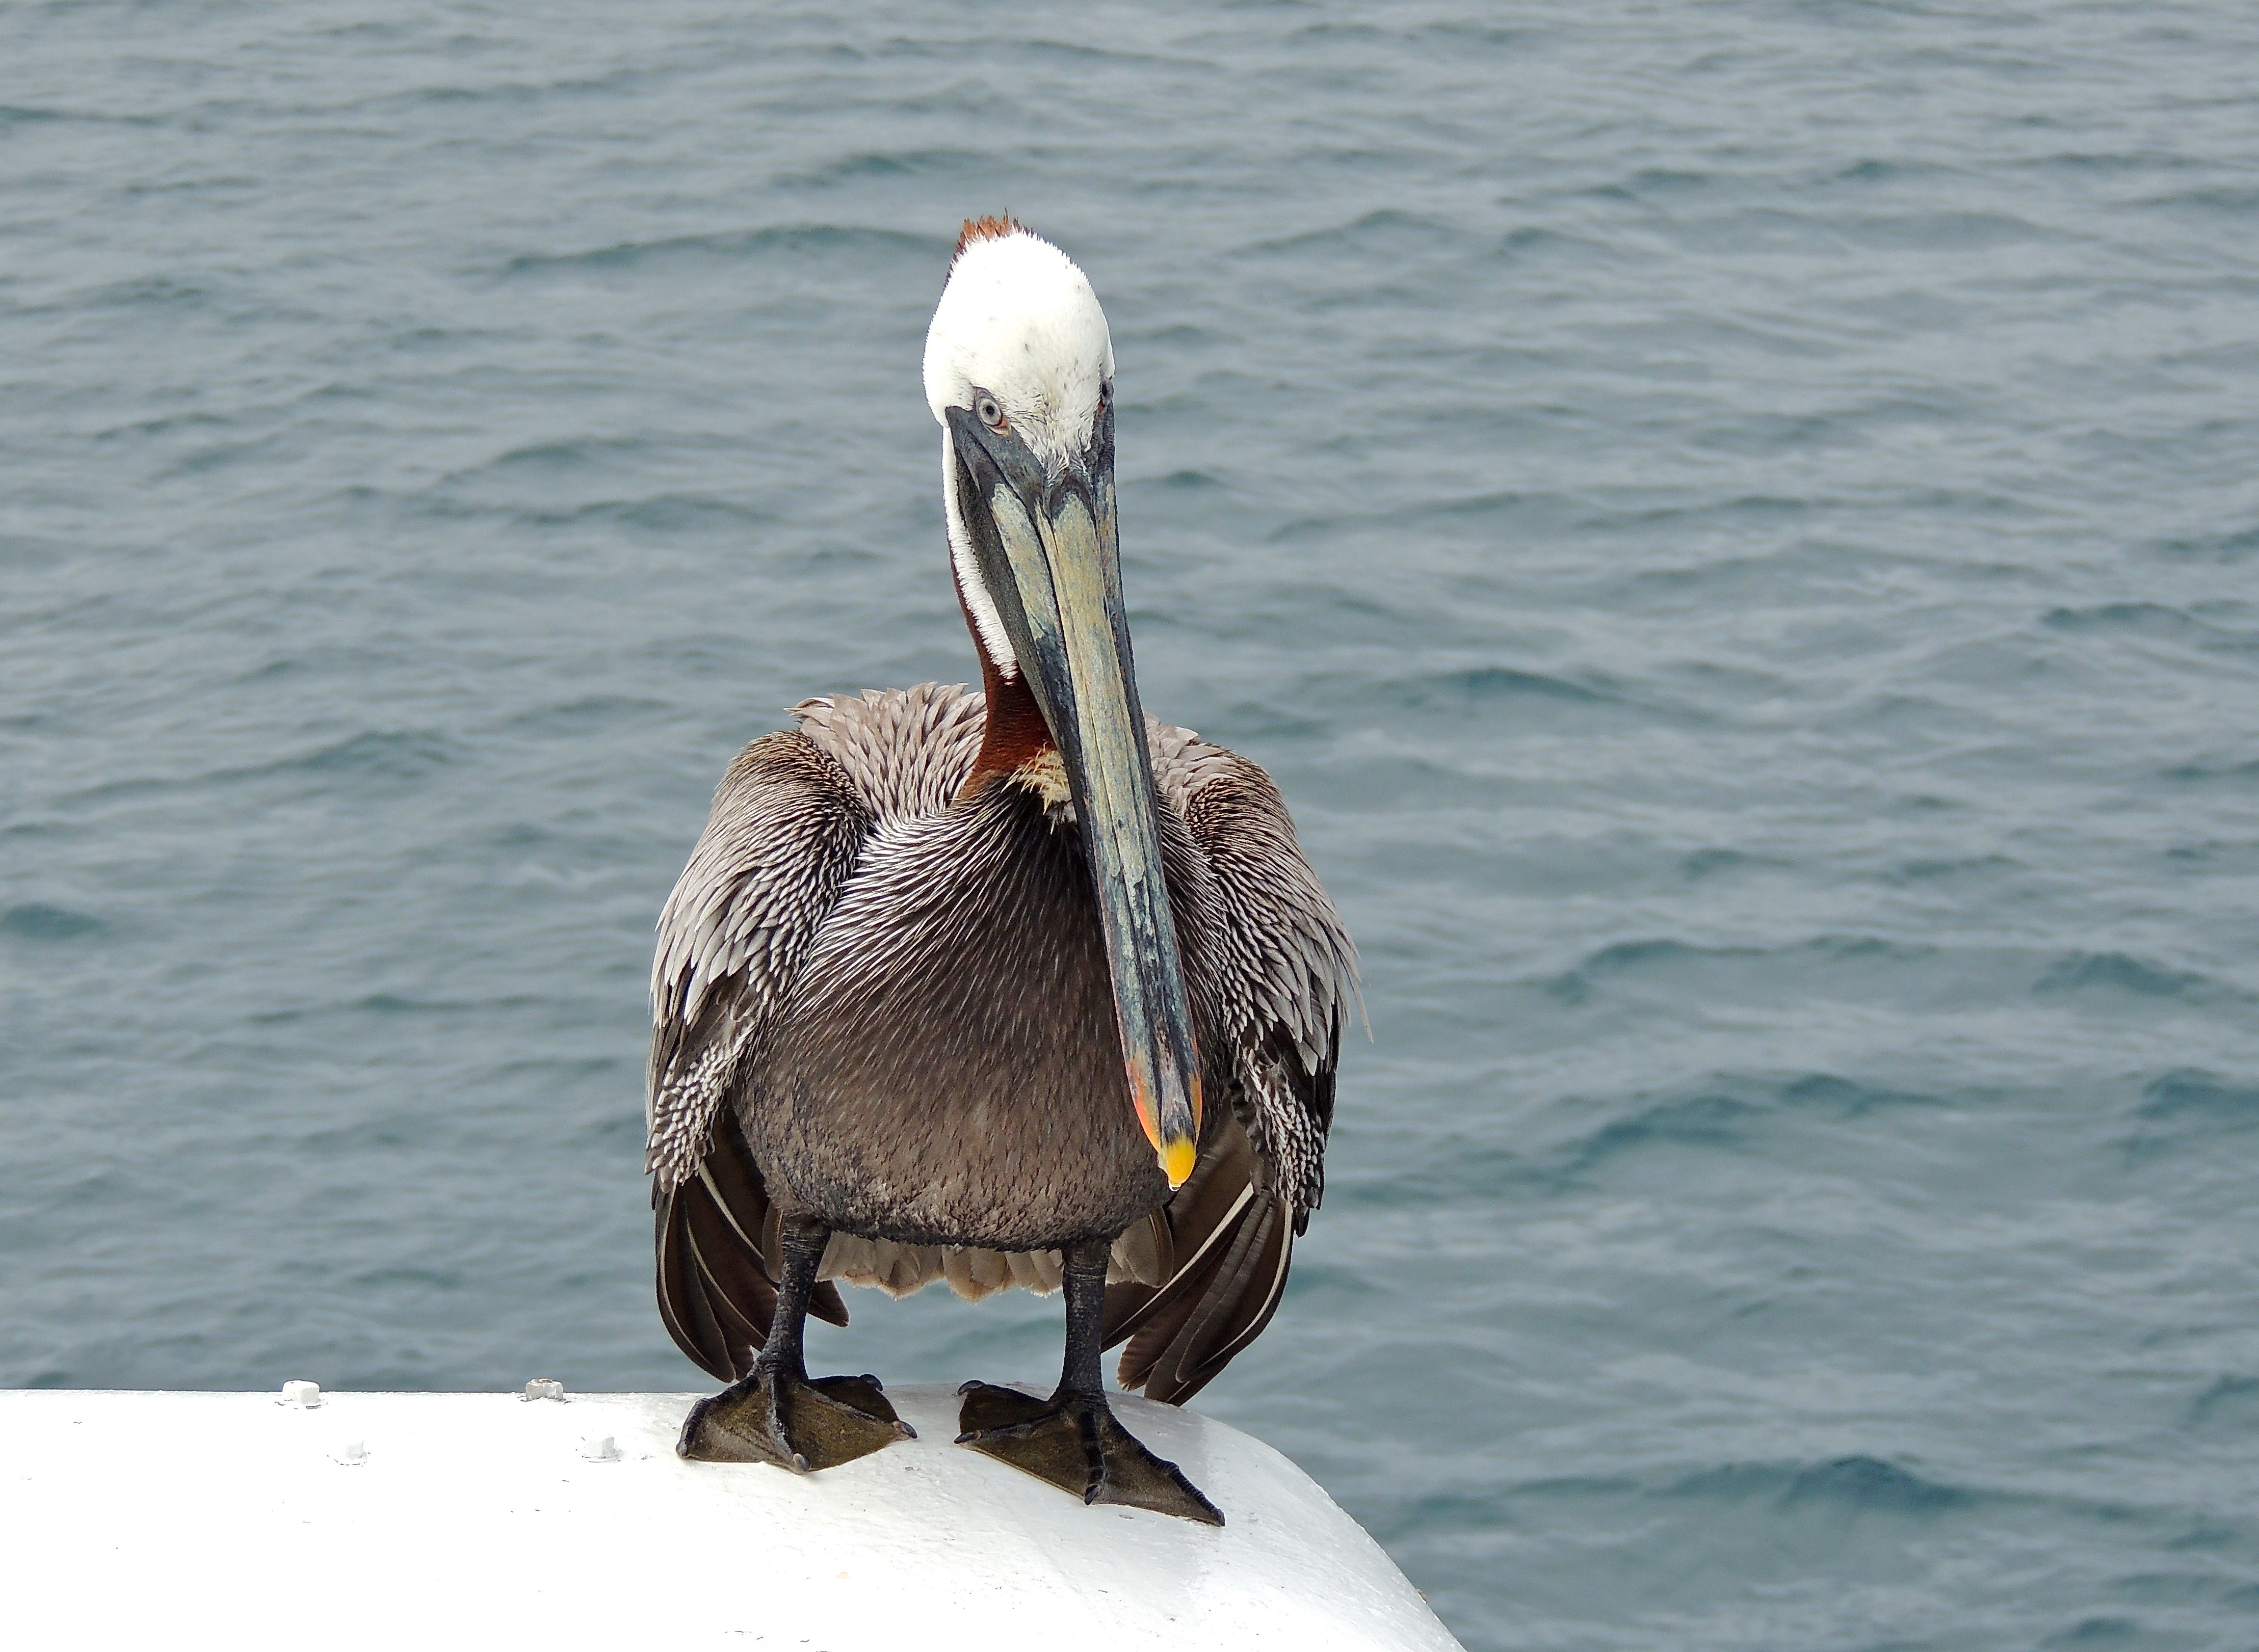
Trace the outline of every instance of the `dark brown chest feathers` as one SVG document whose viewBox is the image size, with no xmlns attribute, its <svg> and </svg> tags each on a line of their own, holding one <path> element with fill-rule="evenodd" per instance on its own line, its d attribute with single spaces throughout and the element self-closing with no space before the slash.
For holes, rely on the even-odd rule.
<svg viewBox="0 0 2259 1652">
<path fill-rule="evenodd" d="M 1119 1230 L 1166 1198 L 1166 1188 L 1128 1098 L 1111 987 L 1081 845 L 1072 829 L 1052 824 L 1037 795 L 1010 783 L 989 786 L 937 816 L 892 825 L 873 837 L 803 966 L 780 1028 L 755 1063 L 741 1103 L 748 1135 L 791 1199 L 846 1232 L 908 1242 L 1032 1250 Z"/>
</svg>

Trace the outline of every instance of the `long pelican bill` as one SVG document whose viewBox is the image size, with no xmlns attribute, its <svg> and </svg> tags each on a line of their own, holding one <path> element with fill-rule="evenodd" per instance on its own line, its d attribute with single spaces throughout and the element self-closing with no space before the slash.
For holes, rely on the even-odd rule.
<svg viewBox="0 0 2259 1652">
<path fill-rule="evenodd" d="M 1101 409 L 1089 445 L 1062 465 L 1046 466 L 1013 431 L 991 427 L 967 409 L 947 409 L 958 509 L 982 577 L 1062 758 L 1097 893 L 1131 1097 L 1172 1189 L 1182 1186 L 1195 1164 L 1201 1108 L 1195 1040 L 1158 842 L 1151 763 L 1120 586 L 1110 409 Z"/>
</svg>

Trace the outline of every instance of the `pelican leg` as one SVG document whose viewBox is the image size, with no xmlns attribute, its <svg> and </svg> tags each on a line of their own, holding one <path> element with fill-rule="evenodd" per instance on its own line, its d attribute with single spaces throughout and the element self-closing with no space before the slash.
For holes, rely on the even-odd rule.
<svg viewBox="0 0 2259 1652">
<path fill-rule="evenodd" d="M 916 1434 L 898 1418 L 875 1376 L 808 1378 L 804 1364 L 803 1335 L 807 1307 L 830 1232 L 813 1224 L 787 1226 L 783 1235 L 784 1269 L 770 1335 L 749 1376 L 692 1406 L 677 1442 L 678 1456 L 698 1461 L 769 1463 L 802 1472 L 839 1466 Z"/>
<path fill-rule="evenodd" d="M 1105 1392 L 1101 1363 L 1103 1295 L 1110 1244 L 1101 1241 L 1071 1247 L 1065 1257 L 1066 1344 L 1061 1383 L 1049 1400 L 1039 1400 L 1012 1389 L 973 1381 L 963 1385 L 958 1442 L 1078 1495 L 1084 1502 L 1137 1507 L 1220 1527 L 1225 1518 L 1173 1463 L 1157 1457 L 1124 1428 L 1113 1414 Z"/>
</svg>

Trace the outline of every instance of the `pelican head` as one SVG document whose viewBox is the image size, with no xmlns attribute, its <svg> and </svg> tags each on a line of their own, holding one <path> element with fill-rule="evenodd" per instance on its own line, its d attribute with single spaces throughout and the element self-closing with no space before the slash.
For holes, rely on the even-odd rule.
<svg viewBox="0 0 2259 1652">
<path fill-rule="evenodd" d="M 1086 276 L 1062 252 L 1008 218 L 968 221 L 927 339 L 923 372 L 929 403 L 942 429 L 944 502 L 957 581 L 983 651 L 1001 680 L 1023 681 L 1042 715 L 1065 773 L 1097 894 L 1131 1098 L 1172 1188 L 1189 1176 L 1197 1155 L 1201 1098 L 1190 1012 L 1160 855 L 1151 765 L 1121 590 L 1115 505 L 1111 343 L 1103 312 Z"/>
</svg>

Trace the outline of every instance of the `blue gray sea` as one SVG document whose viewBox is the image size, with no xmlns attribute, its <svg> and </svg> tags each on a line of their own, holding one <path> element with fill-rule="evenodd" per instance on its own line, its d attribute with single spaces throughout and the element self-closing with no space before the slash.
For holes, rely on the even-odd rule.
<svg viewBox="0 0 2259 1652">
<path fill-rule="evenodd" d="M 1146 705 L 1268 765 L 1362 947 L 1371 1028 L 1347 1045 L 1329 1190 L 1275 1324 L 1196 1404 L 1286 1449 L 1379 1537 L 1471 1648 L 2250 1648 L 2259 1627 L 2259 12 L 2238 4 L 1735 0 L 1734 4 L 809 6 L 167 3 L 0 9 L 0 1384 L 71 1386 L 702 1386 L 653 1313 L 639 1116 L 651 928 L 730 755 L 804 695 L 973 673 L 946 570 L 919 352 L 960 217 L 1009 209 L 1069 249 L 1096 283 L 1115 337 L 1125 572 Z M 816 1333 L 816 1361 L 906 1380 L 1044 1378 L 1057 1369 L 1058 1303 L 924 1295 Z"/>
</svg>

